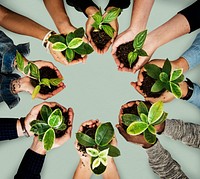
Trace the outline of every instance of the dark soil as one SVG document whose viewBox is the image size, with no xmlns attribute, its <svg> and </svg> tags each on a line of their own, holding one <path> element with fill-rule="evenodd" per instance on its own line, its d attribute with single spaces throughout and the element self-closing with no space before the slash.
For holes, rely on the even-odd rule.
<svg viewBox="0 0 200 179">
<path fill-rule="evenodd" d="M 43 67 L 39 69 L 40 73 L 40 79 L 45 78 L 51 79 L 52 78 L 58 78 L 57 74 L 56 74 L 55 70 L 52 69 L 46 66 L 47 67 Z M 52 86 L 51 84 L 51 88 L 47 87 L 49 86 L 41 85 L 41 88 L 39 93 L 42 94 L 47 94 L 51 92 L 52 92 L 58 88 L 57 86 Z M 35 87 L 40 83 L 37 80 L 33 79 L 30 80 L 32 81 L 30 81 L 33 87 Z"/>
<path fill-rule="evenodd" d="M 130 66 L 128 60 L 128 54 L 134 50 L 133 45 L 133 41 L 130 41 L 130 42 L 123 44 L 119 46 L 118 47 L 116 53 L 116 55 L 119 61 L 123 64 L 124 64 L 124 67 L 130 68 L 132 69 L 135 64 L 137 63 L 138 59 L 134 60 L 136 61 L 131 65 L 131 68 Z"/>
<path fill-rule="evenodd" d="M 93 28 L 91 32 L 91 37 L 97 48 L 101 50 L 104 49 L 105 46 L 112 38 L 108 35 L 102 30 L 96 31 L 95 32 Z"/>
<path fill-rule="evenodd" d="M 143 71 L 145 72 L 142 72 L 144 79 L 140 88 L 143 92 L 143 93 L 147 95 L 147 97 L 152 97 L 156 98 L 161 96 L 161 94 L 166 90 L 164 89 L 159 92 L 151 92 L 151 88 L 155 82 L 156 80 L 147 75 L 147 72 Z"/>
</svg>

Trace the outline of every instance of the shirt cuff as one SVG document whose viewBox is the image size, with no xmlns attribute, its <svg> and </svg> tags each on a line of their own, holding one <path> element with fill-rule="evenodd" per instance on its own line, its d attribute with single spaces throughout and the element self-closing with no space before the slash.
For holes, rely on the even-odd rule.
<svg viewBox="0 0 200 179">
<path fill-rule="evenodd" d="M 156 156 L 160 156 L 160 153 L 162 153 L 164 149 L 160 143 L 158 139 L 157 141 L 152 147 L 145 149 L 147 154 L 148 154 L 149 158 L 154 158 L 154 159 L 158 157 Z"/>
</svg>

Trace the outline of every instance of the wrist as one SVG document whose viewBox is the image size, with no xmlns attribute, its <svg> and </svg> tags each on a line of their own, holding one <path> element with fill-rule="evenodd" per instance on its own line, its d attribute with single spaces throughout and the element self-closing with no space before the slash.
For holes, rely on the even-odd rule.
<svg viewBox="0 0 200 179">
<path fill-rule="evenodd" d="M 46 151 L 43 147 L 42 141 L 41 143 L 38 139 L 38 137 L 35 137 L 33 142 L 30 148 L 31 150 L 41 155 L 45 155 L 46 153 Z"/>
<path fill-rule="evenodd" d="M 187 78 L 186 77 L 186 81 L 182 82 L 180 85 L 182 91 L 182 95 L 181 99 L 184 100 L 189 100 L 193 93 L 194 86 L 192 82 Z"/>
<path fill-rule="evenodd" d="M 98 9 L 94 6 L 88 6 L 90 7 L 86 8 L 85 12 L 89 18 L 90 17 L 92 16 L 100 10 Z"/>
</svg>

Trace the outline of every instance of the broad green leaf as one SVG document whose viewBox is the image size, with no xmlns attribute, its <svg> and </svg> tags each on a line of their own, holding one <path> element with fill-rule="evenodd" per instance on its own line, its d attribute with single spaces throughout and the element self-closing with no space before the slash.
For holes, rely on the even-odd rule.
<svg viewBox="0 0 200 179">
<path fill-rule="evenodd" d="M 47 150 L 50 150 L 52 147 L 54 143 L 55 137 L 55 133 L 53 129 L 51 128 L 49 128 L 45 133 L 43 137 L 44 148 Z"/>
<path fill-rule="evenodd" d="M 128 57 L 129 64 L 130 68 L 131 66 L 136 60 L 138 56 L 139 55 L 135 52 L 129 52 Z"/>
<path fill-rule="evenodd" d="M 32 99 L 35 99 L 41 88 L 40 85 L 37 85 L 34 89 L 32 95 Z"/>
<path fill-rule="evenodd" d="M 40 86 L 42 84 L 49 87 L 50 88 L 51 88 L 50 84 L 50 80 L 47 78 L 42 78 L 40 82 Z"/>
<path fill-rule="evenodd" d="M 52 49 L 56 51 L 62 51 L 66 50 L 67 46 L 63 43 L 61 42 L 57 42 L 52 45 Z"/>
<path fill-rule="evenodd" d="M 93 169 L 97 168 L 100 164 L 100 160 L 101 159 L 97 158 L 93 161 L 92 165 L 92 169 Z"/>
<path fill-rule="evenodd" d="M 147 115 L 146 115 L 142 113 L 140 115 L 141 121 L 147 123 L 148 125 L 148 119 Z"/>
<path fill-rule="evenodd" d="M 106 165 L 105 167 L 100 161 L 100 165 L 97 167 L 93 169 L 92 168 L 93 161 L 97 158 L 95 157 L 91 157 L 91 166 L 90 164 L 91 170 L 92 170 L 94 174 L 99 175 L 103 173 L 106 169 Z"/>
<path fill-rule="evenodd" d="M 51 35 L 48 40 L 49 41 L 52 43 L 61 42 L 61 43 L 65 43 L 65 38 L 61 35 Z"/>
<path fill-rule="evenodd" d="M 102 29 L 104 30 L 106 34 L 110 36 L 112 39 L 114 35 L 114 31 L 115 31 L 111 26 L 107 25 L 102 25 Z"/>
<path fill-rule="evenodd" d="M 161 69 L 157 66 L 153 64 L 146 64 L 144 67 L 147 72 L 148 76 L 149 76 L 154 79 L 159 79 L 159 74 L 161 73 Z"/>
<path fill-rule="evenodd" d="M 173 71 L 171 76 L 170 77 L 170 81 L 173 81 L 177 79 L 182 75 L 183 71 L 182 67 L 181 69 L 176 69 Z"/>
<path fill-rule="evenodd" d="M 63 79 L 59 78 L 51 78 L 49 81 L 52 86 L 57 86 L 61 83 Z"/>
<path fill-rule="evenodd" d="M 116 19 L 118 17 L 122 10 L 119 8 L 111 8 L 113 9 L 109 10 L 105 17 L 103 19 L 103 23 L 109 23 Z"/>
<path fill-rule="evenodd" d="M 83 133 L 79 132 L 77 133 L 76 134 L 76 138 L 80 144 L 84 146 L 91 147 L 96 145 L 95 140 L 91 138 L 91 137 Z"/>
<path fill-rule="evenodd" d="M 171 73 L 171 64 L 169 60 L 167 59 L 166 59 L 162 68 L 162 72 L 165 72 L 169 77 Z"/>
<path fill-rule="evenodd" d="M 74 59 L 75 55 L 75 53 L 72 49 L 68 48 L 67 47 L 65 54 L 67 61 L 70 62 Z"/>
<path fill-rule="evenodd" d="M 50 128 L 49 125 L 43 122 L 37 122 L 39 123 L 34 123 L 36 124 L 32 125 L 30 131 L 32 131 L 34 134 L 41 135 L 43 134 Z"/>
<path fill-rule="evenodd" d="M 166 83 L 165 86 L 166 90 L 170 91 L 171 93 L 170 82 L 170 81 Z"/>
<path fill-rule="evenodd" d="M 95 30 L 99 29 L 99 24 L 95 22 L 92 24 L 92 26 Z"/>
<path fill-rule="evenodd" d="M 100 152 L 99 152 L 98 156 L 101 158 L 107 157 L 109 152 L 109 148 L 108 148 L 104 150 Z"/>
<path fill-rule="evenodd" d="M 137 105 L 137 110 L 139 115 L 142 113 L 146 115 L 148 115 L 148 109 L 146 105 L 144 104 L 146 103 L 140 102 L 138 106 Z"/>
<path fill-rule="evenodd" d="M 101 163 L 105 166 L 107 166 L 107 157 L 103 157 L 99 158 Z"/>
<path fill-rule="evenodd" d="M 132 122 L 140 120 L 139 116 L 138 116 L 134 114 L 123 114 L 122 117 L 122 121 L 124 125 L 129 126 Z"/>
<path fill-rule="evenodd" d="M 40 81 L 40 73 L 39 69 L 34 63 L 30 63 L 30 75 L 35 78 L 39 81 Z"/>
<path fill-rule="evenodd" d="M 148 54 L 146 53 L 147 52 L 142 49 L 138 49 L 140 50 L 137 50 L 138 56 L 148 56 Z"/>
<path fill-rule="evenodd" d="M 24 73 L 27 75 L 30 69 L 30 65 L 27 65 L 24 69 Z"/>
<path fill-rule="evenodd" d="M 48 122 L 48 118 L 51 114 L 52 113 L 52 109 L 48 106 L 47 105 L 43 105 L 40 111 L 40 114 L 43 120 L 47 123 Z"/>
<path fill-rule="evenodd" d="M 133 45 L 134 49 L 138 50 L 141 49 L 142 49 L 142 47 L 145 41 L 147 34 L 147 30 L 145 30 L 137 34 L 135 38 L 134 37 Z"/>
<path fill-rule="evenodd" d="M 178 83 L 182 82 L 184 79 L 184 75 L 182 75 L 184 74 L 180 75 L 176 80 L 170 81 L 177 84 Z"/>
<path fill-rule="evenodd" d="M 144 137 L 147 142 L 151 144 L 154 144 L 156 141 L 156 135 L 152 134 L 149 130 L 145 130 L 147 131 L 144 131 Z"/>
<path fill-rule="evenodd" d="M 149 124 L 153 124 L 154 123 L 162 116 L 163 112 L 163 103 L 162 101 L 158 101 L 152 105 L 149 111 L 148 116 L 148 120 Z"/>
<path fill-rule="evenodd" d="M 83 27 L 79 27 L 81 28 L 76 29 L 74 32 L 75 37 L 82 38 L 84 35 L 84 31 Z"/>
<path fill-rule="evenodd" d="M 38 138 L 41 143 L 43 140 L 43 136 L 45 135 L 41 134 L 43 135 L 38 135 Z"/>
<path fill-rule="evenodd" d="M 108 145 L 111 141 L 114 135 L 114 129 L 111 123 L 109 122 L 105 123 L 104 123 L 98 126 L 98 127 L 95 134 L 95 141 L 97 145 L 103 146 Z"/>
<path fill-rule="evenodd" d="M 38 119 L 34 120 L 30 122 L 30 126 L 31 126 L 38 123 L 42 123 L 47 124 L 44 120 L 36 120 Z"/>
<path fill-rule="evenodd" d="M 73 39 L 72 39 L 68 45 L 69 48 L 71 49 L 75 49 L 79 47 L 83 42 L 82 38 L 75 38 Z"/>
<path fill-rule="evenodd" d="M 16 60 L 17 66 L 20 71 L 23 71 L 24 69 L 24 61 L 22 56 L 17 50 L 16 55 Z"/>
<path fill-rule="evenodd" d="M 100 24 L 103 19 L 101 14 L 98 10 L 97 14 L 96 12 L 92 17 L 97 24 Z"/>
<path fill-rule="evenodd" d="M 64 123 L 63 123 L 55 129 L 58 129 L 56 130 L 64 131 L 67 127 L 68 126 Z"/>
<path fill-rule="evenodd" d="M 88 154 L 92 157 L 97 157 L 99 155 L 99 151 L 97 149 L 91 148 L 86 148 L 86 150 L 87 154 Z"/>
<path fill-rule="evenodd" d="M 170 87 L 171 91 L 176 98 L 181 98 L 182 94 L 181 87 L 180 89 L 179 85 L 172 82 L 170 82 Z"/>
<path fill-rule="evenodd" d="M 159 76 L 160 81 L 165 83 L 169 81 L 169 75 L 168 77 L 167 73 L 163 72 L 161 72 Z"/>
<path fill-rule="evenodd" d="M 109 148 L 109 150 L 108 155 L 112 157 L 116 157 L 120 156 L 120 150 L 116 147 L 112 145 L 108 144 L 108 145 L 101 147 L 103 146 L 98 146 L 98 149 L 102 151 L 103 150 Z"/>
<path fill-rule="evenodd" d="M 75 34 L 72 32 L 70 32 L 66 37 L 66 44 L 68 45 L 71 41 L 71 40 L 75 38 Z"/>
<path fill-rule="evenodd" d="M 78 54 L 83 55 L 92 53 L 94 51 L 92 47 L 88 44 L 84 42 L 77 48 L 73 50 Z"/>
<path fill-rule="evenodd" d="M 156 131 L 153 125 L 149 125 L 148 128 L 149 132 L 153 133 L 151 134 L 156 134 Z"/>
<path fill-rule="evenodd" d="M 58 108 L 54 110 L 51 114 L 48 119 L 48 124 L 52 127 L 56 127 L 60 126 L 60 125 L 62 122 L 63 117 L 62 116 L 62 111 Z"/>
<path fill-rule="evenodd" d="M 137 122 L 134 122 L 130 125 L 129 126 L 126 131 L 127 131 L 128 134 L 133 135 L 138 135 L 145 131 L 148 127 L 148 124 L 144 122 L 140 121 L 135 121 Z"/>
<path fill-rule="evenodd" d="M 158 120 L 151 125 L 155 125 L 154 126 L 162 123 L 166 120 L 168 113 L 164 112 L 163 112 L 162 116 L 158 119 L 160 120 Z"/>
<path fill-rule="evenodd" d="M 151 92 L 158 92 L 161 91 L 164 87 L 165 89 L 165 84 L 159 80 L 157 80 L 153 85 L 151 88 Z"/>
</svg>

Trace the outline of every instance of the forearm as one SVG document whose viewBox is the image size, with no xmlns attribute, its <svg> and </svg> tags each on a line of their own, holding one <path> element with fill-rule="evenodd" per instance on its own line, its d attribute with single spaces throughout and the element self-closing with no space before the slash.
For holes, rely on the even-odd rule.
<svg viewBox="0 0 200 179">
<path fill-rule="evenodd" d="M 196 148 L 200 148 L 200 132 L 199 134 L 200 129 L 200 125 L 191 123 L 187 123 L 180 120 L 174 120 L 176 119 L 169 120 L 167 119 L 165 123 L 165 128 L 163 134 L 168 136 L 175 140 L 179 140 L 183 142 L 185 144 L 189 146 L 195 147 Z"/>
<path fill-rule="evenodd" d="M 89 165 L 86 165 L 80 160 L 77 167 L 73 177 L 73 179 L 90 179 L 90 178 L 92 174 L 92 172 Z"/>
<path fill-rule="evenodd" d="M 107 167 L 104 173 L 103 174 L 103 179 L 114 179 L 112 178 L 117 179 L 121 178 L 120 177 L 115 163 L 113 158 L 109 158 L 108 160 L 110 160 L 108 163 Z"/>
</svg>

